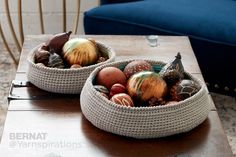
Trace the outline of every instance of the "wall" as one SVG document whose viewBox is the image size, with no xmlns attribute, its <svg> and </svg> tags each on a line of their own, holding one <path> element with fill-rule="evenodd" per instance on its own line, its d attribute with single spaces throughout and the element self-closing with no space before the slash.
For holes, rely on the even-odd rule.
<svg viewBox="0 0 236 157">
<path fill-rule="evenodd" d="M 63 28 L 62 21 L 62 0 L 42 0 L 43 4 L 43 8 L 45 24 L 44 25 L 46 34 L 53 34 L 57 33 L 62 32 L 62 26 Z M 38 11 L 38 0 L 22 0 L 23 23 L 24 23 L 23 29 L 25 34 L 40 34 L 40 27 Z M 85 11 L 98 5 L 99 5 L 99 0 L 81 0 L 80 11 L 80 16 L 77 34 L 84 34 L 83 25 L 83 15 L 84 11 Z M 0 16 L 1 24 L 3 28 L 5 37 L 6 37 L 8 41 L 12 41 L 13 39 L 11 34 L 9 28 L 5 11 L 5 2 L 2 0 L 0 0 Z M 67 0 L 67 30 L 72 30 L 74 24 L 73 19 L 76 14 L 76 0 Z M 18 28 L 17 3 L 19 1 L 13 0 L 9 0 L 10 9 L 11 15 L 13 22 L 14 28 L 16 29 L 16 33 L 19 34 L 18 32 Z"/>
</svg>

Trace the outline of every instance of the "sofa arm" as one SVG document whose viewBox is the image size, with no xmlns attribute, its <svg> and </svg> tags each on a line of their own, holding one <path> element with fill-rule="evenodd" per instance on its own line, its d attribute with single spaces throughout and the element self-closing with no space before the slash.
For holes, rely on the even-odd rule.
<svg viewBox="0 0 236 157">
<path fill-rule="evenodd" d="M 139 0 L 100 0 L 100 3 L 101 5 L 106 4 L 117 3 L 128 2 L 137 1 L 141 1 Z"/>
</svg>

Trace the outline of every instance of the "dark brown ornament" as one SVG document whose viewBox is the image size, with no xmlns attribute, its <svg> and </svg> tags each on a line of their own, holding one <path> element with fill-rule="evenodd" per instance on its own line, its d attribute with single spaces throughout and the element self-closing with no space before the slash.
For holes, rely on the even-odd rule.
<svg viewBox="0 0 236 157">
<path fill-rule="evenodd" d="M 62 49 L 64 45 L 69 39 L 70 35 L 72 32 L 73 31 L 68 31 L 70 32 L 56 34 L 50 39 L 47 41 L 46 46 L 50 49 L 48 50 L 52 53 L 56 53 L 60 54 Z"/>
<path fill-rule="evenodd" d="M 171 70 L 177 70 L 179 72 L 181 80 L 182 79 L 184 78 L 184 68 L 181 60 L 181 56 L 179 52 L 178 52 L 176 57 L 175 55 L 175 60 L 166 64 L 159 73 L 162 77 L 166 72 L 167 72 Z"/>
<path fill-rule="evenodd" d="M 41 46 L 35 53 L 35 63 L 41 63 L 45 65 L 46 67 L 48 64 L 49 60 L 50 52 L 49 52 L 45 50 L 41 49 Z"/>
<path fill-rule="evenodd" d="M 181 77 L 180 73 L 176 70 L 174 69 L 167 71 L 163 74 L 162 78 L 163 76 L 163 78 L 166 82 L 169 87 L 173 86 L 174 85 L 178 82 L 180 81 Z"/>
<path fill-rule="evenodd" d="M 194 81 L 185 79 L 181 81 L 175 85 L 170 89 L 170 93 L 172 100 L 177 101 L 185 100 L 186 99 L 192 96 L 197 93 L 200 89 L 200 85 L 199 87 Z"/>
<path fill-rule="evenodd" d="M 65 66 L 63 60 L 58 54 L 54 53 L 52 54 L 50 54 L 49 58 L 48 67 L 57 68 L 61 69 L 65 68 Z"/>
</svg>

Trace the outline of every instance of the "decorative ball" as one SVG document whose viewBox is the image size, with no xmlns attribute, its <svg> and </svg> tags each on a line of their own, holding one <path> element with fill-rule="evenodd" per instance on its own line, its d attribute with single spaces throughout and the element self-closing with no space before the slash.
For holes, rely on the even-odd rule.
<svg viewBox="0 0 236 157">
<path fill-rule="evenodd" d="M 48 67 L 56 68 L 60 68 L 61 69 L 65 68 L 62 58 L 57 54 L 55 53 L 51 54 L 50 54 L 49 58 Z"/>
<path fill-rule="evenodd" d="M 95 41 L 85 39 L 81 38 L 75 38 L 66 42 L 64 46 L 63 47 L 63 56 L 69 65 L 78 64 L 82 66 L 87 66 L 93 64 L 95 64 L 98 58 L 97 49 L 97 47 Z"/>
<path fill-rule="evenodd" d="M 170 94 L 172 98 L 172 100 L 179 101 L 184 100 L 192 96 L 200 90 L 200 88 L 194 81 L 185 79 L 181 81 L 170 89 Z"/>
<path fill-rule="evenodd" d="M 70 30 L 69 32 L 61 33 L 53 35 L 52 38 L 51 38 L 46 42 L 46 46 L 48 47 L 50 52 L 52 53 L 56 53 L 60 54 L 61 51 L 64 45 L 69 39 L 70 36 L 72 32 Z"/>
<path fill-rule="evenodd" d="M 119 69 L 115 67 L 106 67 L 104 68 L 98 72 L 96 79 L 98 85 L 102 85 L 106 87 L 109 91 L 111 87 L 111 86 L 117 83 L 119 83 L 125 86 L 126 84 L 126 78 L 123 72 Z"/>
<path fill-rule="evenodd" d="M 117 83 L 115 84 L 111 87 L 109 97 L 111 97 L 116 94 L 121 93 L 125 93 L 126 91 L 126 87 L 124 85 Z"/>
<path fill-rule="evenodd" d="M 48 64 L 49 60 L 50 52 L 42 49 L 40 47 L 35 53 L 35 63 L 41 63 L 45 65 L 46 67 Z"/>
<path fill-rule="evenodd" d="M 109 90 L 104 86 L 100 85 L 94 85 L 94 88 L 98 91 L 102 93 L 109 94 Z"/>
<path fill-rule="evenodd" d="M 177 70 L 173 69 L 172 70 L 166 71 L 162 76 L 162 77 L 166 82 L 169 87 L 173 86 L 174 85 L 181 80 L 181 76 L 179 72 Z"/>
<path fill-rule="evenodd" d="M 128 79 L 129 78 L 134 74 L 141 71 L 152 71 L 153 69 L 151 65 L 151 64 L 144 60 L 137 60 L 133 61 L 126 65 L 124 69 L 124 73 Z"/>
<path fill-rule="evenodd" d="M 167 92 L 167 85 L 165 81 L 160 77 L 160 75 L 154 72 L 148 71 L 143 71 L 135 74 L 130 77 L 127 83 L 127 90 L 129 95 L 136 100 L 147 101 L 153 97 L 157 98 L 158 99 L 165 97 L 165 96 Z"/>
<path fill-rule="evenodd" d="M 132 98 L 127 94 L 125 93 L 118 93 L 120 94 L 116 94 L 113 96 L 112 97 L 110 100 L 115 103 L 123 106 L 128 106 L 133 107 L 134 105 Z"/>
<path fill-rule="evenodd" d="M 78 64 L 74 64 L 69 68 L 73 69 L 77 69 L 82 67 L 82 66 Z"/>
</svg>

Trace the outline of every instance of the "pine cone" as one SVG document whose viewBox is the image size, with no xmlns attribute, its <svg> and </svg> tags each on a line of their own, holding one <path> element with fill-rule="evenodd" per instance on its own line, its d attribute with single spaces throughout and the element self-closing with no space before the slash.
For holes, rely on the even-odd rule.
<svg viewBox="0 0 236 157">
<path fill-rule="evenodd" d="M 177 56 L 175 56 L 175 60 L 173 60 L 173 61 L 166 64 L 159 73 L 161 74 L 159 75 L 162 75 L 168 71 L 175 70 L 177 70 L 179 73 L 181 79 L 185 78 L 184 77 L 184 68 L 182 64 L 181 57 L 180 53 L 178 52 Z"/>
<path fill-rule="evenodd" d="M 166 71 L 163 75 L 162 78 L 163 76 L 163 78 L 166 82 L 169 87 L 173 86 L 174 85 L 178 82 L 180 81 L 181 77 L 180 73 L 176 70 L 168 70 L 170 71 Z"/>
<path fill-rule="evenodd" d="M 173 101 L 179 101 L 179 99 L 177 95 L 177 83 L 171 87 L 170 90 L 169 95 L 170 93 L 170 100 Z"/>
<path fill-rule="evenodd" d="M 151 106 L 160 106 L 165 105 L 165 102 L 162 98 L 158 99 L 154 97 L 153 97 L 148 101 L 150 107 Z"/>
</svg>

